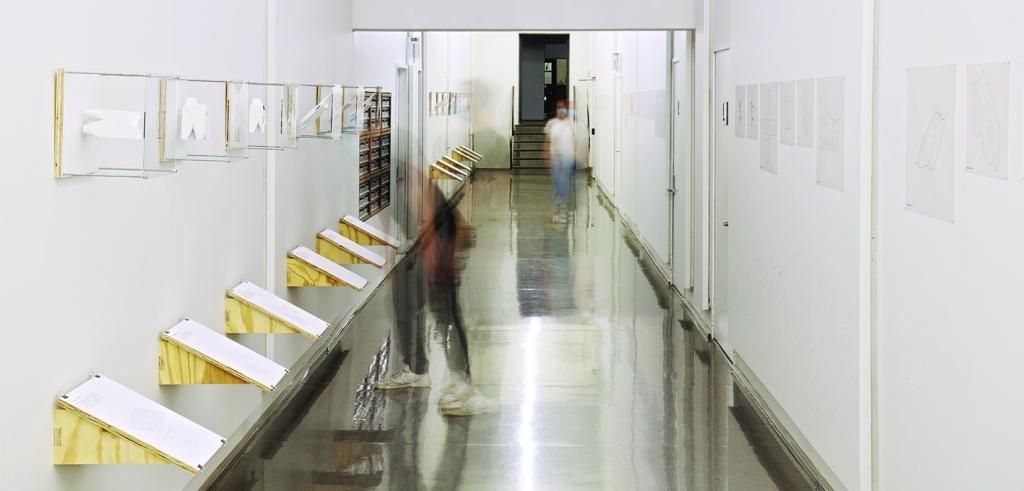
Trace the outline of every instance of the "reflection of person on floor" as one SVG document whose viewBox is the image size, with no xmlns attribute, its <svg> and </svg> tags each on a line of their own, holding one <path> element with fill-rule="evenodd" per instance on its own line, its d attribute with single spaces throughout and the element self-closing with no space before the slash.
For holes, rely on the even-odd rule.
<svg viewBox="0 0 1024 491">
<path fill-rule="evenodd" d="M 555 213 L 554 222 L 564 223 L 568 221 L 570 209 L 569 203 L 572 179 L 575 163 L 575 130 L 573 122 L 569 117 L 569 107 L 567 101 L 557 101 L 556 106 L 556 117 L 550 120 L 545 127 L 545 148 L 554 185 Z"/>
<path fill-rule="evenodd" d="M 459 258 L 467 228 L 458 213 L 445 198 L 442 192 L 432 183 L 427 193 L 424 210 L 430 219 L 424 226 L 418 257 L 406 258 L 395 281 L 396 332 L 404 365 L 396 374 L 374 385 L 379 389 L 395 389 L 409 387 L 430 387 L 430 379 L 428 374 L 423 326 L 423 287 L 429 287 L 430 306 L 445 346 L 448 371 L 445 386 L 438 402 L 439 407 L 445 415 L 469 415 L 492 411 L 492 405 L 472 383 L 470 371 L 466 333 L 458 298 Z"/>
</svg>

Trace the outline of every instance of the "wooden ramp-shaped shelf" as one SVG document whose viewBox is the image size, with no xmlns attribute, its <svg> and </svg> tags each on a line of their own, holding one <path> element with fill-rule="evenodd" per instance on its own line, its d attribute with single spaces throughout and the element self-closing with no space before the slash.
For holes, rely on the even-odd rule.
<svg viewBox="0 0 1024 491">
<path fill-rule="evenodd" d="M 473 168 L 463 163 L 446 156 L 442 156 L 441 158 L 444 163 L 448 165 L 448 167 L 458 171 L 464 175 L 469 176 L 472 172 Z"/>
<path fill-rule="evenodd" d="M 483 155 L 467 147 L 460 145 L 455 148 L 455 151 L 464 156 L 475 163 L 481 162 L 483 158 Z"/>
<path fill-rule="evenodd" d="M 351 215 L 347 215 L 340 220 L 339 231 L 342 235 L 352 240 L 358 244 L 366 246 L 388 246 L 395 249 L 399 248 L 401 244 L 399 240 L 362 221 Z"/>
<path fill-rule="evenodd" d="M 378 254 L 333 230 L 325 229 L 317 235 L 317 252 L 323 256 L 338 264 L 370 264 L 382 269 L 386 263 L 386 259 Z"/>
<path fill-rule="evenodd" d="M 464 179 L 470 176 L 470 171 L 466 170 L 461 166 L 456 164 L 453 160 L 449 159 L 448 157 L 442 156 L 438 163 L 450 171 L 457 176 L 459 176 Z"/>
<path fill-rule="evenodd" d="M 305 247 L 299 247 L 288 253 L 286 285 L 290 287 L 309 286 L 328 286 L 332 287 L 345 286 L 361 291 L 367 285 L 367 280 L 353 272 L 337 264 Z"/>
<path fill-rule="evenodd" d="M 190 319 L 185 319 L 166 331 L 161 336 L 159 360 L 159 381 L 161 385 L 222 384 L 250 383 L 267 392 L 272 391 L 287 372 L 285 368 L 242 345 Z"/>
<path fill-rule="evenodd" d="M 53 459 L 56 465 L 97 464 L 174 464 L 193 474 L 198 473 L 225 441 L 221 436 L 101 375 L 96 375 L 57 399 L 54 417 Z"/>
<path fill-rule="evenodd" d="M 431 165 L 430 174 L 430 179 L 441 180 L 452 180 L 463 181 L 464 177 L 445 166 L 438 161 Z"/>
<path fill-rule="evenodd" d="M 318 339 L 329 326 L 328 323 L 250 282 L 244 282 L 227 292 L 225 303 L 226 332 L 231 334 L 254 333 L 298 333 L 314 340 Z"/>
</svg>

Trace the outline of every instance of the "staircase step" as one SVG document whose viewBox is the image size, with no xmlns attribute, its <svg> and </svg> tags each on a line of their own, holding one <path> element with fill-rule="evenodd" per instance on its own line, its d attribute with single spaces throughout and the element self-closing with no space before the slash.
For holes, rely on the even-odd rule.
<svg viewBox="0 0 1024 491">
<path fill-rule="evenodd" d="M 517 140 L 514 146 L 516 150 L 539 151 L 544 151 L 544 142 L 531 142 L 521 141 Z"/>
<path fill-rule="evenodd" d="M 544 134 L 516 134 L 514 139 L 518 142 L 533 142 L 544 143 Z"/>
<path fill-rule="evenodd" d="M 546 157 L 544 150 L 515 150 L 515 158 L 526 159 L 537 159 L 544 160 Z"/>
</svg>

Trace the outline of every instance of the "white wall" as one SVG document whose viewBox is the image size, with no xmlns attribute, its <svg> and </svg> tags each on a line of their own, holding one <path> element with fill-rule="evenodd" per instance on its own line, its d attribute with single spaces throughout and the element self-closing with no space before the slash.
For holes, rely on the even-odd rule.
<svg viewBox="0 0 1024 491">
<path fill-rule="evenodd" d="M 509 139 L 512 129 L 512 119 L 514 110 L 513 87 L 518 91 L 519 34 L 515 32 L 473 32 L 472 37 L 472 91 L 477 104 L 472 112 L 473 140 L 476 150 L 485 156 L 480 167 L 506 168 L 510 167 Z"/>
<path fill-rule="evenodd" d="M 738 85 L 845 75 L 845 190 L 837 191 L 816 184 L 814 150 L 779 144 L 778 175 L 759 169 L 759 141 L 734 138 L 729 165 L 729 264 L 728 295 L 731 337 L 738 357 L 745 361 L 843 485 L 853 490 L 868 484 L 870 464 L 862 390 L 870 381 L 862 370 L 869 357 L 861 337 L 869 328 L 861 292 L 864 275 L 869 266 L 861 243 L 863 214 L 871 210 L 860 194 L 863 188 L 861 160 L 866 156 L 860 149 L 862 108 L 861 83 L 865 39 L 859 21 L 863 6 L 860 0 L 824 3 L 808 0 L 790 0 L 768 4 L 751 0 L 732 0 L 730 32 L 732 81 Z"/>
<path fill-rule="evenodd" d="M 882 3 L 879 13 L 878 170 L 878 361 L 879 489 L 1020 489 L 1024 482 L 1017 471 L 1020 442 L 1024 435 L 1018 409 L 1024 401 L 1020 376 L 1024 368 L 1019 348 L 1024 344 L 1022 292 L 1024 237 L 1019 218 L 1024 210 L 1024 149 L 1019 138 L 1009 137 L 1009 180 L 992 179 L 964 171 L 966 135 L 969 121 L 964 100 L 967 86 L 964 64 L 1012 62 L 1008 135 L 1019 135 L 1023 121 L 1021 91 L 1024 39 L 1017 22 L 1024 14 L 1021 3 L 990 0 L 970 3 L 969 9 L 959 1 L 913 1 Z M 907 69 L 911 67 L 958 64 L 955 223 L 939 221 L 905 210 L 907 137 Z M 919 15 L 927 11 L 927 23 Z"/>
<path fill-rule="evenodd" d="M 436 31 L 539 30 L 665 29 L 684 29 L 693 27 L 699 17 L 692 0 L 681 1 L 665 0 L 643 0 L 626 4 L 610 0 L 587 2 L 585 8 L 581 8 L 581 3 L 571 0 L 525 0 L 517 2 L 484 2 L 468 0 L 442 0 L 427 2 L 416 0 L 352 0 L 353 26 L 358 30 L 432 30 Z"/>
<path fill-rule="evenodd" d="M 423 35 L 424 99 L 429 101 L 427 94 L 434 92 L 468 93 L 472 91 L 471 77 L 472 61 L 470 43 L 472 39 L 470 33 L 454 32 L 428 32 Z M 424 120 L 424 138 L 423 157 L 427 166 L 444 155 L 451 156 L 451 150 L 460 145 L 473 146 L 471 136 L 471 117 L 468 113 L 431 115 L 425 111 Z M 439 186 L 445 193 L 454 190 L 456 183 L 452 181 L 440 181 Z M 481 101 L 480 106 L 487 102 Z"/>
</svg>

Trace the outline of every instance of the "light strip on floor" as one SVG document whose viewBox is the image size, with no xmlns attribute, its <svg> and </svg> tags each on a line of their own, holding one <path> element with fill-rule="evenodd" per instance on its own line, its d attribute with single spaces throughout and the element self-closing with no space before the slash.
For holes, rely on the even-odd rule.
<svg viewBox="0 0 1024 491">
<path fill-rule="evenodd" d="M 533 433 L 536 398 L 537 369 L 537 339 L 542 323 L 541 318 L 531 317 L 529 323 L 523 347 L 524 355 L 524 374 L 522 384 L 523 391 L 518 436 L 518 441 L 520 448 L 519 489 L 530 491 L 534 490 L 534 465 L 536 458 L 536 446 Z"/>
</svg>

